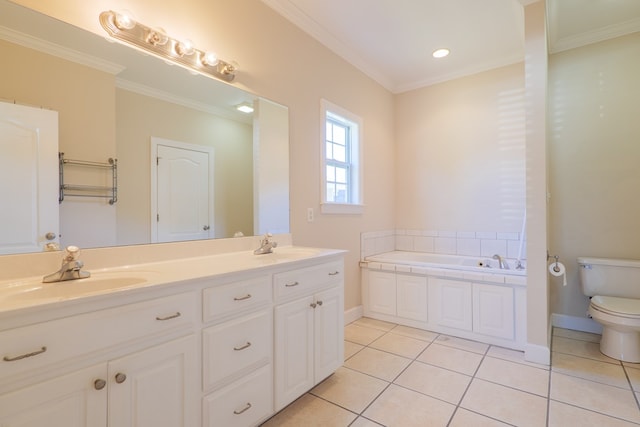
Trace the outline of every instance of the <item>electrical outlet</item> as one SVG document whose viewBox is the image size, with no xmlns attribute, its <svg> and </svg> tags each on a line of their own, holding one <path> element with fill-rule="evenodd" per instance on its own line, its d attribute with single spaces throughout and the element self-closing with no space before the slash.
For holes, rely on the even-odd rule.
<svg viewBox="0 0 640 427">
<path fill-rule="evenodd" d="M 307 222 L 313 222 L 314 220 L 314 209 L 312 208 L 307 208 Z"/>
</svg>

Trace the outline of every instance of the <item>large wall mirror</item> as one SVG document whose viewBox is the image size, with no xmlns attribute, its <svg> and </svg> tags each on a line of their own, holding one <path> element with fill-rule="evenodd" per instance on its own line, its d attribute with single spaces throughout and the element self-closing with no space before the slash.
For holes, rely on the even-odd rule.
<svg viewBox="0 0 640 427">
<path fill-rule="evenodd" d="M 7 242 L 0 254 L 37 251 L 71 244 L 86 248 L 139 244 L 195 238 L 215 238 L 289 232 L 288 149 L 288 109 L 283 106 L 219 81 L 199 75 L 81 29 L 5 0 L 0 0 L 0 54 L 4 58 L 0 71 L 0 99 L 6 105 L 28 106 L 57 112 L 58 136 L 56 153 L 63 152 L 66 159 L 103 163 L 117 158 L 117 202 L 113 204 L 97 190 L 85 194 L 93 197 L 71 196 L 58 203 L 58 193 L 46 196 L 59 216 L 59 229 L 51 230 L 34 225 L 39 213 L 29 212 L 28 207 L 40 204 L 27 187 L 19 189 L 9 171 L 0 172 L 0 194 L 3 198 L 3 226 L 21 239 L 31 240 L 31 247 L 23 242 Z M 205 218 L 198 217 L 196 206 L 189 202 L 199 184 L 185 185 L 185 178 L 165 180 L 180 173 L 186 162 L 160 172 L 156 166 L 170 157 L 182 159 L 182 153 L 209 152 L 207 185 L 211 185 Z M 109 187 L 113 177 L 108 170 L 79 166 L 64 166 L 64 181 L 94 187 Z M 14 152 L 7 143 L 0 143 L 0 156 L 9 165 Z M 173 217 L 172 234 L 161 233 L 166 217 Z M 0 116 L 0 132 L 12 123 L 10 115 Z M 241 104 L 253 105 L 253 113 L 242 113 L 235 108 Z M 33 160 L 33 174 L 43 174 L 44 169 Z M 33 228 L 25 231 L 18 229 L 18 222 L 28 224 Z M 54 175 L 49 179 L 58 182 L 57 157 Z M 190 235 L 194 220 L 200 233 Z M 171 200 L 159 200 L 170 194 Z"/>
</svg>

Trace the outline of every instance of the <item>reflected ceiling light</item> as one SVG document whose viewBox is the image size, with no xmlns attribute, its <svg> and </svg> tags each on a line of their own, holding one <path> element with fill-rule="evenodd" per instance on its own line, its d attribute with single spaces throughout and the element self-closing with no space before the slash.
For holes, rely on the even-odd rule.
<svg viewBox="0 0 640 427">
<path fill-rule="evenodd" d="M 220 60 L 213 52 L 205 52 L 195 48 L 192 42 L 188 40 L 180 40 L 169 37 L 162 29 L 153 29 L 135 21 L 130 15 L 111 11 L 105 11 L 100 14 L 100 23 L 110 36 L 117 40 L 156 56 L 168 62 L 180 65 L 194 72 L 229 82 L 234 80 L 238 67 L 237 63 Z"/>
<path fill-rule="evenodd" d="M 237 110 L 248 114 L 253 112 L 255 110 L 254 109 L 253 105 L 247 102 L 244 102 L 236 106 L 236 108 Z"/>
<path fill-rule="evenodd" d="M 449 49 L 443 48 L 442 48 L 435 50 L 432 54 L 432 56 L 435 58 L 442 58 L 448 56 L 450 52 Z"/>
</svg>

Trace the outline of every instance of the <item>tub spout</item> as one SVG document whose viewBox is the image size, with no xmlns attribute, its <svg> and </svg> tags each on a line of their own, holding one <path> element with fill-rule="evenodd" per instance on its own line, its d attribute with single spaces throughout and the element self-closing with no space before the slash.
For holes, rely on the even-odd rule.
<svg viewBox="0 0 640 427">
<path fill-rule="evenodd" d="M 498 254 L 494 254 L 493 257 L 493 259 L 498 260 L 500 270 L 501 269 L 510 269 L 509 266 L 502 257 Z"/>
</svg>

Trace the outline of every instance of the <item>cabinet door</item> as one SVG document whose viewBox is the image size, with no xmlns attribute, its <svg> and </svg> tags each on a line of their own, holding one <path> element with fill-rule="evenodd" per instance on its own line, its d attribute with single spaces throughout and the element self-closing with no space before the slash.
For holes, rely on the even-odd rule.
<svg viewBox="0 0 640 427">
<path fill-rule="evenodd" d="M 316 306 L 314 311 L 315 331 L 314 356 L 315 373 L 314 384 L 319 382 L 334 372 L 338 367 L 342 366 L 344 359 L 344 312 L 343 293 L 341 288 L 337 287 L 320 293 L 315 296 L 315 300 Z"/>
<path fill-rule="evenodd" d="M 514 339 L 514 295 L 513 288 L 501 286 L 473 283 L 473 330 L 478 333 L 508 339 Z"/>
<path fill-rule="evenodd" d="M 368 288 L 368 311 L 395 316 L 396 314 L 396 282 L 395 273 L 373 271 L 369 271 Z"/>
<path fill-rule="evenodd" d="M 275 410 L 278 411 L 314 386 L 314 309 L 311 305 L 315 303 L 313 296 L 309 296 L 275 307 Z"/>
<path fill-rule="evenodd" d="M 0 426 L 38 427 L 44 426 L 85 427 L 105 427 L 107 423 L 107 389 L 106 384 L 102 387 L 95 381 L 100 380 L 106 380 L 107 370 L 106 363 L 83 369 L 12 392 L 0 396 Z"/>
<path fill-rule="evenodd" d="M 197 392 L 200 387 L 197 377 L 197 363 L 195 338 L 191 335 L 114 360 L 109 363 L 109 427 L 190 427 L 196 425 L 199 413 Z"/>
<path fill-rule="evenodd" d="M 472 331 L 472 298 L 471 283 L 462 281 L 452 280 L 437 278 L 430 278 L 428 291 L 429 293 L 428 299 L 430 322 L 442 326 Z"/>
<path fill-rule="evenodd" d="M 397 292 L 397 316 L 405 318 L 425 322 L 427 322 L 427 277 L 423 276 L 414 276 L 398 274 L 396 278 Z"/>
</svg>

